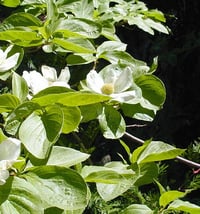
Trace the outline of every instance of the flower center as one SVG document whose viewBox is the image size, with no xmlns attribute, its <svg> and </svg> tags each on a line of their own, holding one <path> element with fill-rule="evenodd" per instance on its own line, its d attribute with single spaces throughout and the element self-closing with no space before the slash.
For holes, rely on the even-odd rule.
<svg viewBox="0 0 200 214">
<path fill-rule="evenodd" d="M 108 95 L 112 94 L 114 91 L 114 85 L 111 83 L 106 83 L 102 86 L 101 91 L 102 93 Z"/>
</svg>

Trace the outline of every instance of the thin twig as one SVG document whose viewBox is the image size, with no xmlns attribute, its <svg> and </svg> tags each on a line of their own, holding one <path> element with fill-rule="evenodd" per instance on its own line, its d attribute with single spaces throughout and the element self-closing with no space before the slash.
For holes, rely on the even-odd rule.
<svg viewBox="0 0 200 214">
<path fill-rule="evenodd" d="M 178 161 L 183 163 L 193 168 L 199 168 L 200 170 L 200 164 L 189 160 L 179 156 L 176 157 L 176 158 Z M 127 137 L 132 140 L 140 144 L 140 145 L 144 144 L 144 141 L 143 140 L 139 138 L 134 136 L 127 132 L 125 132 L 124 136 Z"/>
</svg>

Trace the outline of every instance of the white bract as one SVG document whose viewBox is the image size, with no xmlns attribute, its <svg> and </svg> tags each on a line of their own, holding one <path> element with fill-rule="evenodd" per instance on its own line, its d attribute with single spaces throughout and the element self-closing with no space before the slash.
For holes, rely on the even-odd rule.
<svg viewBox="0 0 200 214">
<path fill-rule="evenodd" d="M 133 79 L 131 71 L 128 69 L 122 71 L 114 69 L 112 70 L 113 69 L 109 70 L 105 70 L 98 73 L 94 70 L 92 70 L 87 74 L 86 81 L 86 85 L 85 89 L 87 90 L 88 89 L 93 92 L 110 96 L 114 100 L 120 102 L 128 102 L 136 97 L 136 91 L 134 87 Z M 83 88 L 85 87 L 82 84 Z"/>
<path fill-rule="evenodd" d="M 12 138 L 7 138 L 7 139 L 0 143 L 0 185 L 1 185 L 5 184 L 6 180 L 9 176 L 9 172 L 8 169 L 12 167 L 13 163 L 15 163 L 20 154 L 20 147 L 21 143 L 18 139 Z"/>
<path fill-rule="evenodd" d="M 19 58 L 20 54 L 21 53 L 16 53 L 13 55 L 8 57 L 8 53 L 10 52 L 13 47 L 12 45 L 10 46 L 4 51 L 0 49 L 0 72 L 4 72 L 9 70 L 17 65 L 17 62 Z"/>
<path fill-rule="evenodd" d="M 41 68 L 41 70 L 42 74 L 34 70 L 29 72 L 28 71 L 24 71 L 23 73 L 23 77 L 26 81 L 28 86 L 33 94 L 35 94 L 44 89 L 53 86 L 61 86 L 69 88 L 70 87 L 68 83 L 68 82 L 70 78 L 70 73 L 68 67 L 66 67 L 63 69 L 62 69 L 60 74 L 58 78 L 57 76 L 57 72 L 55 68 L 44 65 Z"/>
</svg>

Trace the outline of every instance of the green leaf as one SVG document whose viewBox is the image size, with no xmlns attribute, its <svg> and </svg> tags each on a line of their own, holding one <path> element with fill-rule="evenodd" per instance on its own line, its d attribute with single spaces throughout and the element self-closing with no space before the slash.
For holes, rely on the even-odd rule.
<svg viewBox="0 0 200 214">
<path fill-rule="evenodd" d="M 56 44 L 69 51 L 80 53 L 95 53 L 95 49 L 91 42 L 89 40 L 81 38 L 62 38 L 54 37 L 52 41 L 55 45 Z"/>
<path fill-rule="evenodd" d="M 169 206 L 167 210 L 177 210 L 182 211 L 193 214 L 199 214 L 200 212 L 200 206 L 198 206 L 194 204 L 187 201 L 183 201 L 178 199 L 174 201 L 169 205 Z"/>
<path fill-rule="evenodd" d="M 85 208 L 88 202 L 88 190 L 86 185 L 82 177 L 75 171 L 64 167 L 56 166 L 39 166 L 41 167 L 36 167 L 29 170 L 29 172 L 23 175 L 27 182 L 31 183 L 33 185 L 37 188 L 39 192 L 38 197 L 40 197 L 45 205 L 45 208 L 51 207 L 55 207 L 66 210 L 77 210 Z"/>
<path fill-rule="evenodd" d="M 62 130 L 64 117 L 62 109 L 57 105 L 50 105 L 52 106 L 47 106 L 43 112 L 41 119 L 43 123 L 45 128 L 48 141 L 52 142 L 52 143 L 56 142 L 56 141 L 60 135 Z"/>
<path fill-rule="evenodd" d="M 75 106 L 74 107 L 66 106 L 60 106 L 61 111 L 62 110 L 64 117 L 63 125 L 62 129 L 62 133 L 65 133 L 66 134 L 71 132 L 75 130 L 78 126 L 81 120 L 81 113 L 79 108 Z"/>
<path fill-rule="evenodd" d="M 2 94 L 4 95 L 0 95 L 0 113 L 7 112 L 9 112 L 13 110 L 20 104 L 20 100 L 15 96 L 10 94 Z"/>
<path fill-rule="evenodd" d="M 166 143 L 159 141 L 151 141 L 142 152 L 139 157 L 137 161 L 138 164 L 150 162 L 166 160 L 175 158 L 179 155 L 183 153 L 186 150 L 182 149 L 179 149 L 172 146 Z"/>
<path fill-rule="evenodd" d="M 0 129 L 0 143 L 8 138 L 9 137 L 5 136 L 1 128 Z"/>
<path fill-rule="evenodd" d="M 151 103 L 157 106 L 161 106 L 164 104 L 166 96 L 166 92 L 165 87 L 161 80 L 155 76 L 153 75 L 143 75 L 141 76 L 135 80 L 135 83 L 141 88 L 143 97 L 149 101 Z"/>
<path fill-rule="evenodd" d="M 9 24 L 7 25 L 15 27 L 20 26 L 26 27 L 37 26 L 42 26 L 42 22 L 37 18 L 33 15 L 29 13 L 21 12 L 17 13 L 12 14 L 7 18 L 3 21 L 3 25 L 5 24 Z"/>
<path fill-rule="evenodd" d="M 0 213 L 2 214 L 6 214 L 10 213 L 15 214 L 27 213 L 36 214 L 43 214 L 44 208 L 43 200 L 40 196 L 40 189 L 39 189 L 35 186 L 29 182 L 24 179 L 20 178 L 16 176 L 11 176 L 7 181 L 5 185 L 0 185 L 0 193 L 1 191 L 0 198 Z"/>
<path fill-rule="evenodd" d="M 111 98 L 108 96 L 97 94 L 80 92 L 76 91 L 78 92 L 70 92 L 59 94 L 51 94 L 40 97 L 33 98 L 32 101 L 37 103 L 42 106 L 44 106 L 57 103 L 66 106 L 80 106 L 92 104 L 102 102 L 107 101 Z"/>
<path fill-rule="evenodd" d="M 122 214 L 153 214 L 153 212 L 150 208 L 145 205 L 139 204 L 133 204 L 129 206 L 126 208 L 126 209 L 119 213 Z"/>
<path fill-rule="evenodd" d="M 6 132 L 12 135 L 14 135 L 16 134 L 21 123 L 24 119 L 30 115 L 33 111 L 37 109 L 41 109 L 41 107 L 37 104 L 29 101 L 24 103 L 23 103 L 16 108 L 11 112 L 7 118 L 6 122 L 5 127 Z"/>
<path fill-rule="evenodd" d="M 36 112 L 33 112 L 32 114 L 27 117 L 21 125 L 19 129 L 19 138 L 22 142 L 25 147 L 28 151 L 30 153 L 34 156 L 39 159 L 44 159 L 48 156 L 52 143 L 48 140 L 46 131 L 43 123 L 41 117 L 36 114 Z"/>
<path fill-rule="evenodd" d="M 103 200 L 108 201 L 113 199 L 124 193 L 126 191 L 133 185 L 133 179 L 134 173 L 132 170 L 128 169 L 127 170 L 127 166 L 120 162 L 110 162 L 103 167 L 101 166 L 85 166 L 82 170 L 82 175 L 88 183 L 89 182 L 96 182 L 97 190 L 99 194 L 103 199 Z"/>
<path fill-rule="evenodd" d="M 134 118 L 140 120 L 147 121 L 151 121 L 149 122 L 153 121 L 155 114 L 156 113 L 152 110 L 142 107 L 139 103 L 137 104 L 127 104 L 125 103 L 121 105 L 121 108 L 124 114 L 125 115 L 129 117 Z"/>
<path fill-rule="evenodd" d="M 108 51 L 112 51 L 110 50 L 115 51 L 113 50 L 121 51 L 125 51 L 127 46 L 127 45 L 121 42 L 117 41 L 107 41 L 103 42 L 99 47 L 98 45 L 97 52 L 97 56 L 99 56 L 103 53 Z"/>
<path fill-rule="evenodd" d="M 25 99 L 26 99 L 29 92 L 29 91 L 26 81 L 21 76 L 14 72 L 12 76 L 12 89 L 13 95 L 14 95 L 19 98 L 22 103 Z"/>
<path fill-rule="evenodd" d="M 8 7 L 16 7 L 20 4 L 20 0 L 4 0 L 0 2 L 0 4 L 5 6 Z"/>
<path fill-rule="evenodd" d="M 111 106 L 105 106 L 101 115 L 100 114 L 98 118 L 100 126 L 100 127 L 105 138 L 115 139 L 118 138 L 122 137 L 124 134 L 126 125 L 124 120 L 120 113 L 115 109 Z"/>
<path fill-rule="evenodd" d="M 88 38 L 96 38 L 100 36 L 101 30 L 101 25 L 93 21 L 87 19 L 79 18 L 73 18 L 69 19 L 63 19 L 61 20 L 56 28 L 55 33 L 58 32 L 64 33 L 63 34 L 64 37 L 71 37 L 73 36 L 73 33 L 75 33 L 74 35 L 76 36 Z M 71 32 L 72 34 L 71 36 L 70 36 Z"/>
<path fill-rule="evenodd" d="M 160 196 L 159 201 L 160 206 L 165 208 L 169 203 L 177 199 L 185 196 L 186 194 L 185 192 L 175 191 L 177 190 L 173 190 L 165 192 Z"/>
<path fill-rule="evenodd" d="M 158 176 L 158 168 L 156 164 L 154 163 L 147 163 L 143 164 L 140 164 L 138 169 L 138 171 L 136 171 L 136 179 L 134 185 L 139 186 L 145 185 L 148 184 L 155 182 L 154 181 Z"/>
<path fill-rule="evenodd" d="M 92 62 L 96 61 L 96 57 L 92 54 L 91 53 L 87 54 L 87 53 L 80 54 L 76 53 L 78 54 L 69 54 L 66 59 L 68 65 L 70 66 L 75 65 L 88 64 Z"/>
<path fill-rule="evenodd" d="M 42 36 L 37 33 L 32 31 L 22 30 L 24 29 L 19 29 L 15 28 L 17 29 L 12 29 L 4 31 L 0 31 L 0 40 L 9 41 L 13 42 L 15 44 L 23 47 L 27 47 L 38 46 L 42 44 Z"/>
<path fill-rule="evenodd" d="M 166 20 L 164 14 L 160 11 L 156 9 L 154 9 L 150 10 L 142 11 L 143 14 L 147 16 L 162 22 L 165 22 Z"/>
<path fill-rule="evenodd" d="M 107 51 L 103 52 L 100 56 L 99 54 L 99 58 L 102 58 L 108 61 L 113 64 L 118 64 L 120 62 L 122 64 L 127 64 L 142 65 L 146 65 L 145 63 L 139 60 L 134 59 L 131 55 L 126 52 L 122 51 L 114 50 L 115 51 L 109 50 L 111 51 Z"/>
<path fill-rule="evenodd" d="M 41 96 L 52 94 L 59 94 L 67 92 L 71 92 L 75 90 L 72 90 L 72 89 L 60 86 L 52 86 L 47 88 L 46 88 L 40 91 L 36 94 L 35 93 L 34 98 L 43 97 Z"/>
<path fill-rule="evenodd" d="M 53 165 L 69 167 L 73 166 L 82 162 L 88 159 L 90 155 L 81 152 L 73 149 L 71 148 L 64 147 L 58 146 L 53 146 L 52 150 L 50 154 L 47 162 L 46 165 Z"/>
<path fill-rule="evenodd" d="M 88 202 L 89 198 L 88 190 L 86 185 L 84 181 L 80 175 L 76 172 L 70 169 L 64 167 L 52 166 L 42 166 L 33 168 L 21 176 L 22 177 L 13 176 L 8 179 L 5 185 L 0 185 L 0 213 L 5 214 L 11 213 L 14 214 L 23 214 L 27 213 L 36 214 L 43 214 L 45 209 L 52 207 L 56 207 L 64 210 L 73 212 L 79 210 L 84 210 Z"/>
<path fill-rule="evenodd" d="M 101 103 L 96 103 L 94 104 L 93 104 L 81 106 L 80 107 L 82 118 L 81 122 L 87 122 L 94 119 L 98 119 L 96 118 L 102 113 L 103 107 Z"/>
<path fill-rule="evenodd" d="M 145 141 L 143 145 L 140 146 L 134 150 L 130 159 L 131 163 L 136 163 L 138 159 L 141 154 L 149 144 L 151 141 L 152 140 L 148 140 L 146 141 Z"/>
</svg>

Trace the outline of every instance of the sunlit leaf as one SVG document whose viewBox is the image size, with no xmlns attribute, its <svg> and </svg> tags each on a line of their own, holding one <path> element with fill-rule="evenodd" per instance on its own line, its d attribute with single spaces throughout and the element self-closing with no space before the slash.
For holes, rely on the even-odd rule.
<svg viewBox="0 0 200 214">
<path fill-rule="evenodd" d="M 4 95 L 0 95 L 0 113 L 5 112 L 9 112 L 13 110 L 20 104 L 20 100 L 15 96 L 10 94 L 2 94 Z"/>
<path fill-rule="evenodd" d="M 183 149 L 179 149 L 172 146 L 166 143 L 159 141 L 151 141 L 142 152 L 139 157 L 137 161 L 140 165 L 140 163 L 144 163 L 156 161 L 166 160 L 176 158 L 178 155 L 182 154 L 185 150 Z"/>
<path fill-rule="evenodd" d="M 187 201 L 183 201 L 178 199 L 174 201 L 173 201 L 169 206 L 167 210 L 177 210 L 182 211 L 193 214 L 199 214 L 200 212 L 200 206 L 198 206 L 195 204 L 191 203 Z"/>
<path fill-rule="evenodd" d="M 74 149 L 65 147 L 57 146 L 53 146 L 52 150 L 50 154 L 46 165 L 53 165 L 69 167 L 75 165 L 84 161 L 88 159 L 90 155 L 81 152 Z"/>
<path fill-rule="evenodd" d="M 103 134 L 105 138 L 109 138 L 114 139 L 119 138 L 124 135 L 125 129 L 125 122 L 123 118 L 120 113 L 111 106 L 105 106 L 103 112 L 100 114 L 98 118 L 101 129 Z"/>
<path fill-rule="evenodd" d="M 160 196 L 159 201 L 160 206 L 165 207 L 171 202 L 177 199 L 185 196 L 186 194 L 185 192 L 181 192 L 176 190 L 173 190 L 165 192 Z"/>
<path fill-rule="evenodd" d="M 145 205 L 141 204 L 135 204 L 128 206 L 126 209 L 119 213 L 122 214 L 153 214 L 153 212 L 150 208 Z"/>
<path fill-rule="evenodd" d="M 29 90 L 26 82 L 21 76 L 14 72 L 12 76 L 12 89 L 13 95 L 14 95 L 20 99 L 20 101 L 24 101 L 26 99 L 29 92 Z"/>
<path fill-rule="evenodd" d="M 22 142 L 26 149 L 35 157 L 39 159 L 44 159 L 47 157 L 51 147 L 52 143 L 48 140 L 46 130 L 44 125 L 40 116 L 38 116 L 34 111 L 32 114 L 27 117 L 21 125 L 19 129 L 19 138 Z"/>
</svg>

